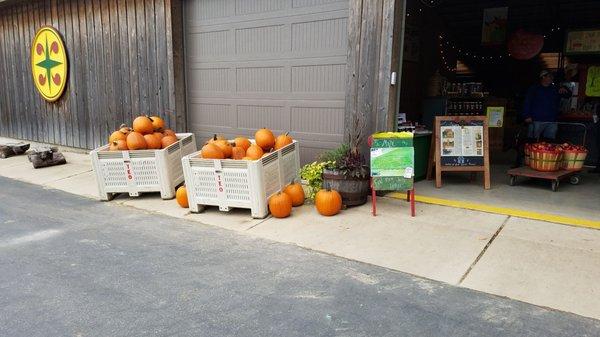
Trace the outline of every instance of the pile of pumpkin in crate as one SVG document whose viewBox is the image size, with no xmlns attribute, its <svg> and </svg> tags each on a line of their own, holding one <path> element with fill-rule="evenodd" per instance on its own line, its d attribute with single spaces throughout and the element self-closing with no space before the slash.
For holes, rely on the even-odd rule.
<svg viewBox="0 0 600 337">
<path fill-rule="evenodd" d="M 257 160 L 270 153 L 293 143 L 293 138 L 287 133 L 275 136 L 269 128 L 261 128 L 254 133 L 254 142 L 243 136 L 236 137 L 231 141 L 220 135 L 216 134 L 205 142 L 198 157 L 205 159 L 228 160 Z M 293 207 L 303 206 L 305 199 L 304 189 L 301 184 L 293 181 L 279 192 L 269 197 L 268 202 L 268 210 L 274 218 L 285 218 L 291 215 Z M 332 216 L 338 214 L 342 207 L 342 197 L 337 191 L 329 189 L 322 189 L 316 194 L 314 202 L 318 213 L 325 216 Z M 176 193 L 176 199 L 179 205 L 184 208 L 189 207 L 186 186 L 181 186 Z"/>
<path fill-rule="evenodd" d="M 544 142 L 539 142 L 525 145 L 525 164 L 533 169 L 539 171 L 550 172 L 557 171 L 561 169 L 576 171 L 581 170 L 587 156 L 588 150 L 583 146 L 566 143 L 562 144 L 555 144 Z"/>
<path fill-rule="evenodd" d="M 175 132 L 170 129 L 165 129 L 165 122 L 160 116 L 140 116 L 135 118 L 132 124 L 132 128 L 124 124 L 121 125 L 118 130 L 114 131 L 109 138 L 109 151 L 115 151 L 141 150 L 150 149 L 163 149 L 178 141 Z"/>
<path fill-rule="evenodd" d="M 272 151 L 278 150 L 288 145 L 293 143 L 292 137 L 287 133 L 275 137 L 272 131 L 266 128 L 263 128 L 256 131 L 253 144 L 248 138 L 242 136 L 238 136 L 231 142 L 224 137 L 216 134 L 204 144 L 201 150 L 200 156 L 204 159 L 222 159 L 245 160 L 257 160 Z"/>
</svg>

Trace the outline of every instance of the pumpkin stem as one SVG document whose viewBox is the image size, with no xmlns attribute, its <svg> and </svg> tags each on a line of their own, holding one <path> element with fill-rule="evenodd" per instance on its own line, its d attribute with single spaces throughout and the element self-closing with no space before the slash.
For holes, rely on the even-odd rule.
<svg viewBox="0 0 600 337">
<path fill-rule="evenodd" d="M 120 125 L 119 129 L 124 128 L 128 128 L 127 125 L 123 123 L 123 124 Z"/>
<path fill-rule="evenodd" d="M 213 139 L 215 142 L 218 138 L 217 137 L 217 134 L 214 134 Z"/>
</svg>

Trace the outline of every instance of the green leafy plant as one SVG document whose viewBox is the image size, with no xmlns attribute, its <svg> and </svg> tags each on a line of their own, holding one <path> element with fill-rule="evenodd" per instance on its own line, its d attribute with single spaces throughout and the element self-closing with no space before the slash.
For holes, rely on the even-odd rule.
<svg viewBox="0 0 600 337">
<path fill-rule="evenodd" d="M 331 162 L 319 162 L 315 161 L 315 162 L 308 164 L 304 165 L 300 170 L 300 175 L 301 179 L 307 182 L 308 186 L 308 192 L 306 196 L 308 200 L 314 200 L 315 195 L 321 188 L 322 182 L 323 180 L 322 175 L 323 171 L 326 166 L 331 164 Z"/>
<path fill-rule="evenodd" d="M 328 170 L 334 170 L 339 171 L 347 177 L 363 179 L 368 176 L 369 172 L 368 166 L 366 164 L 364 156 L 358 151 L 352 151 L 352 148 L 347 144 L 343 144 L 335 149 L 330 150 L 323 153 L 319 156 L 319 161 L 326 163 L 324 168 Z"/>
<path fill-rule="evenodd" d="M 330 170 L 337 169 L 337 163 L 341 161 L 343 157 L 347 155 L 350 150 L 349 146 L 346 144 L 342 144 L 337 148 L 326 151 L 319 155 L 318 161 L 328 163 L 325 168 Z"/>
</svg>

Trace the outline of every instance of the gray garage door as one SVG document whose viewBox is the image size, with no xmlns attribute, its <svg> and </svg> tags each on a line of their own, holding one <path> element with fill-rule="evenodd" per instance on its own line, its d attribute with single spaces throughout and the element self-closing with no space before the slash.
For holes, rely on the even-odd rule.
<svg viewBox="0 0 600 337">
<path fill-rule="evenodd" d="M 323 149 L 334 147 L 342 141 L 343 127 L 347 32 L 348 0 L 186 0 L 186 71 L 188 115 L 189 127 L 201 140 L 217 133 L 232 137 L 239 134 L 249 136 L 258 128 L 269 127 L 277 133 L 288 132 L 301 143 L 303 163 L 312 159 Z"/>
</svg>

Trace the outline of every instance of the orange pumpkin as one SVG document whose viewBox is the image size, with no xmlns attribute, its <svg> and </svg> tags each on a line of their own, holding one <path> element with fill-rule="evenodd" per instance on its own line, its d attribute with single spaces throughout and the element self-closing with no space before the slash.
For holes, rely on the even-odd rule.
<svg viewBox="0 0 600 337">
<path fill-rule="evenodd" d="M 174 143 L 175 143 L 178 141 L 177 137 L 172 135 L 170 135 L 163 137 L 161 140 L 161 144 L 163 149 Z"/>
<path fill-rule="evenodd" d="M 338 214 L 342 207 L 342 200 L 341 196 L 337 191 L 329 189 L 322 189 L 318 191 L 315 197 L 315 205 L 317 210 L 321 215 L 326 216 L 332 216 Z"/>
<path fill-rule="evenodd" d="M 289 195 L 292 201 L 292 204 L 294 207 L 301 206 L 303 203 L 304 205 L 305 197 L 304 191 L 302 187 L 299 183 L 292 182 L 284 188 L 283 192 Z"/>
<path fill-rule="evenodd" d="M 109 150 L 112 151 L 124 151 L 128 150 L 126 140 L 118 139 L 119 140 L 115 140 L 112 142 L 110 144 Z"/>
<path fill-rule="evenodd" d="M 268 202 L 269 210 L 274 217 L 279 218 L 283 218 L 287 217 L 291 214 L 292 208 L 292 200 L 288 194 L 280 192 L 273 195 L 269 198 Z"/>
<path fill-rule="evenodd" d="M 236 143 L 233 144 L 231 158 L 237 160 L 239 160 L 245 157 L 246 156 L 246 152 L 244 148 L 240 146 Z"/>
<path fill-rule="evenodd" d="M 271 130 L 270 130 L 266 128 L 263 128 L 256 131 L 255 136 L 255 143 L 263 149 L 263 150 L 268 151 L 275 145 L 275 138 Z"/>
<path fill-rule="evenodd" d="M 127 137 L 127 134 L 124 133 L 119 130 L 117 130 L 112 133 L 109 138 L 109 143 L 112 143 L 117 140 L 121 140 L 125 141 Z"/>
<path fill-rule="evenodd" d="M 133 130 L 130 127 L 126 126 L 126 124 L 121 124 L 118 131 L 122 132 L 123 134 L 127 135 Z"/>
<path fill-rule="evenodd" d="M 278 135 L 275 141 L 274 150 L 278 150 L 284 147 L 285 146 L 293 143 L 293 140 L 291 136 L 290 137 L 288 133 Z"/>
<path fill-rule="evenodd" d="M 188 200 L 186 187 L 185 186 L 181 186 L 177 189 L 176 194 L 176 199 L 178 204 L 183 208 L 188 208 L 189 206 Z"/>
<path fill-rule="evenodd" d="M 203 146 L 201 150 L 201 158 L 210 159 L 224 159 L 225 157 L 222 151 L 217 145 L 210 143 L 208 143 Z"/>
<path fill-rule="evenodd" d="M 161 142 L 161 140 L 157 138 L 154 134 L 147 134 L 143 136 L 146 142 L 148 150 L 149 149 L 160 149 L 162 145 Z"/>
<path fill-rule="evenodd" d="M 165 123 L 163 119 L 161 117 L 157 116 L 153 116 L 149 118 L 152 120 L 152 123 L 154 131 L 158 131 L 164 129 L 165 125 Z"/>
<path fill-rule="evenodd" d="M 246 156 L 254 160 L 260 159 L 263 155 L 264 153 L 263 149 L 259 146 L 255 144 L 252 144 L 248 149 L 246 152 Z"/>
<path fill-rule="evenodd" d="M 224 140 L 220 139 L 215 141 L 211 144 L 213 144 L 219 147 L 223 153 L 225 158 L 231 158 L 232 154 L 232 147 L 230 143 L 226 140 Z"/>
<path fill-rule="evenodd" d="M 213 137 L 210 138 L 207 142 L 207 143 L 211 143 L 221 140 L 227 140 L 224 136 L 215 134 L 214 133 Z"/>
<path fill-rule="evenodd" d="M 239 136 L 234 139 L 234 144 L 235 142 L 236 146 L 241 147 L 246 151 L 251 145 L 252 144 L 248 138 L 240 136 Z"/>
<path fill-rule="evenodd" d="M 176 136 L 176 134 L 173 130 L 169 129 L 165 129 L 163 132 L 163 135 L 166 136 Z"/>
<path fill-rule="evenodd" d="M 129 150 L 142 150 L 147 148 L 147 144 L 145 139 L 143 135 L 139 132 L 133 131 L 134 132 L 130 132 L 128 136 L 127 135 L 126 143 Z"/>
<path fill-rule="evenodd" d="M 146 134 L 153 133 L 154 129 L 151 118 L 147 116 L 140 116 L 136 118 L 135 118 L 133 122 L 133 130 L 137 132 L 142 134 Z"/>
<path fill-rule="evenodd" d="M 242 160 L 249 161 L 253 161 L 254 159 L 250 157 L 245 156 L 245 157 L 242 158 Z"/>
<path fill-rule="evenodd" d="M 163 133 L 159 132 L 154 132 L 153 134 L 159 141 L 164 137 Z"/>
</svg>

